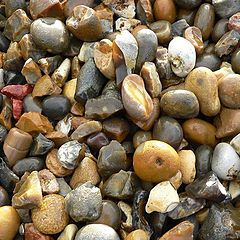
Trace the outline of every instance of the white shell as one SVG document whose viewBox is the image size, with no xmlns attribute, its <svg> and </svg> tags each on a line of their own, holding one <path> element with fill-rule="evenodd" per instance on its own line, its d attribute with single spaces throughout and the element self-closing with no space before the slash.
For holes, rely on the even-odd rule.
<svg viewBox="0 0 240 240">
<path fill-rule="evenodd" d="M 157 212 L 164 213 L 172 211 L 178 204 L 179 202 L 179 197 L 177 192 L 174 187 L 173 187 L 169 181 L 165 181 L 156 185 L 150 192 L 149 198 L 145 208 L 146 212 L 149 213 L 156 211 Z"/>
<path fill-rule="evenodd" d="M 194 68 L 196 61 L 196 54 L 194 46 L 187 40 L 185 38 L 181 37 L 175 37 L 169 44 L 168 50 L 169 58 L 169 62 L 170 60 L 172 70 L 177 76 L 182 77 L 186 77 L 190 71 Z"/>
<path fill-rule="evenodd" d="M 215 148 L 213 154 L 211 166 L 212 166 L 212 170 L 216 173 L 219 178 L 225 180 L 231 180 L 235 178 L 240 171 L 240 159 L 234 149 L 230 144 L 226 143 L 219 143 Z"/>
</svg>

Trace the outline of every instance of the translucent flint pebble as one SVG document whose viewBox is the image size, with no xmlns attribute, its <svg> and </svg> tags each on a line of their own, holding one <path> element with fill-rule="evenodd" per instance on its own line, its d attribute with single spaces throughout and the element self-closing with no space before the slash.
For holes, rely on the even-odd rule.
<svg viewBox="0 0 240 240">
<path fill-rule="evenodd" d="M 194 68 L 196 61 L 196 54 L 194 46 L 187 40 L 185 38 L 181 37 L 175 37 L 169 44 L 168 48 L 168 52 L 172 70 L 177 76 L 182 77 L 186 77 L 190 71 Z"/>
<path fill-rule="evenodd" d="M 214 153 L 213 151 L 212 164 L 211 162 L 212 169 L 217 175 L 220 179 L 227 180 L 231 180 L 237 176 L 237 175 L 240 171 L 240 159 L 234 149 L 230 144 L 226 143 L 219 143 L 215 148 Z"/>
</svg>

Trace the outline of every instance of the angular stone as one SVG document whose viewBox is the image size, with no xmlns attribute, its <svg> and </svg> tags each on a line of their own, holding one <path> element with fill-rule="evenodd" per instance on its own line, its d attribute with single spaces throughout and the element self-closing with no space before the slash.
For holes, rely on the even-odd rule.
<svg viewBox="0 0 240 240">
<path fill-rule="evenodd" d="M 93 221 L 100 217 L 100 216 L 102 209 L 102 198 L 101 194 L 100 189 L 96 187 L 89 182 L 88 182 L 79 186 L 74 190 L 71 191 L 65 198 L 65 206 L 68 213 L 74 221 L 78 222 L 81 221 Z"/>
<path fill-rule="evenodd" d="M 187 194 L 184 192 L 182 193 L 180 193 L 179 196 L 180 201 L 176 208 L 170 212 L 168 214 L 169 217 L 176 220 L 177 219 L 181 219 L 189 216 L 197 212 L 202 209 L 206 205 L 206 201 L 203 199 L 196 199 L 191 197 Z"/>
<path fill-rule="evenodd" d="M 61 64 L 54 72 L 51 77 L 54 82 L 60 87 L 62 87 L 65 83 L 69 75 L 71 66 L 71 62 L 70 59 L 66 58 Z"/>
<path fill-rule="evenodd" d="M 63 7 L 60 1 L 58 0 L 44 0 L 40 3 L 39 1 L 35 0 L 31 0 L 30 3 L 30 13 L 33 19 L 36 19 L 42 17 L 54 17 L 62 19 L 64 18 L 63 9 Z"/>
<path fill-rule="evenodd" d="M 107 178 L 105 177 L 110 177 L 112 174 L 117 173 L 121 170 L 127 170 L 129 166 L 129 164 L 127 160 L 127 156 L 125 150 L 121 145 L 120 143 L 114 140 L 112 141 L 111 141 L 109 145 L 102 147 L 99 152 L 97 166 L 98 164 L 98 170 L 102 177 Z"/>
<path fill-rule="evenodd" d="M 159 240 L 176 240 L 174 239 L 183 240 L 191 240 L 193 239 L 193 235 L 194 225 L 188 221 L 183 221 L 185 222 L 182 222 L 170 230 L 161 237 L 160 236 Z"/>
<path fill-rule="evenodd" d="M 6 1 L 5 2 L 5 13 L 7 17 L 10 17 L 14 11 L 18 10 L 16 9 L 21 9 L 26 10 L 27 8 L 27 6 L 25 0 L 13 1 L 15 0 L 8 0 Z"/>
<path fill-rule="evenodd" d="M 62 57 L 60 55 L 56 55 L 52 57 L 41 58 L 38 62 L 39 65 L 41 70 L 47 75 L 49 75 L 54 72 L 57 67 L 60 66 L 60 65 L 62 61 Z"/>
<path fill-rule="evenodd" d="M 37 46 L 33 40 L 32 35 L 30 34 L 25 34 L 21 39 L 19 42 L 20 51 L 24 60 L 26 61 L 30 58 L 31 58 L 35 61 L 37 61 L 46 56 L 47 52 L 43 50 L 38 47 Z"/>
<path fill-rule="evenodd" d="M 102 129 L 102 124 L 100 122 L 92 120 L 91 122 L 91 120 L 84 123 L 83 123 L 79 126 L 77 128 L 72 134 L 71 137 L 71 139 L 80 141 L 81 143 L 84 139 L 84 138 L 94 133 L 100 132 Z"/>
<path fill-rule="evenodd" d="M 130 199 L 135 193 L 138 187 L 139 181 L 138 183 L 139 180 L 135 174 L 135 173 L 130 171 L 126 172 L 126 171 L 121 170 L 117 173 L 113 174 L 104 182 L 102 190 L 105 196 L 117 199 Z"/>
<path fill-rule="evenodd" d="M 75 170 L 70 181 L 70 185 L 73 189 L 77 187 L 78 185 L 83 184 L 87 182 L 91 182 L 93 185 L 97 185 L 100 181 L 100 177 L 98 171 L 97 165 L 95 161 L 88 157 L 85 157 L 80 163 L 78 167 Z"/>
<path fill-rule="evenodd" d="M 179 202 L 179 197 L 177 192 L 174 188 L 169 181 L 163 181 L 155 186 L 150 192 L 149 196 L 148 201 L 145 207 L 145 211 L 148 213 L 155 211 L 162 213 L 170 212 L 171 211 L 176 208 Z"/>
<path fill-rule="evenodd" d="M 71 80 L 70 80 L 65 83 L 63 87 L 63 91 L 62 94 L 69 99 L 69 101 L 73 104 L 76 100 L 74 99 L 76 88 L 77 83 L 77 79 L 76 78 Z"/>
<path fill-rule="evenodd" d="M 3 126 L 0 124 L 0 143 L 3 143 L 7 135 L 7 129 Z"/>
<path fill-rule="evenodd" d="M 10 43 L 9 39 L 6 38 L 2 32 L 0 34 L 0 51 L 3 52 L 7 52 L 8 46 L 9 48 Z"/>
<path fill-rule="evenodd" d="M 74 140 L 72 141 L 70 141 L 62 145 L 58 150 L 57 156 L 59 161 L 63 166 L 64 167 L 70 170 L 74 169 L 83 158 L 84 157 L 85 149 L 85 145 L 79 143 L 78 141 Z"/>
<path fill-rule="evenodd" d="M 39 178 L 38 173 L 37 171 L 33 171 L 27 178 L 20 188 L 18 192 L 13 195 L 12 202 L 13 207 L 18 208 L 24 208 L 31 209 L 37 206 L 39 206 L 42 200 L 42 191 Z"/>
<path fill-rule="evenodd" d="M 104 133 L 100 132 L 95 134 L 90 135 L 87 139 L 87 143 L 90 148 L 94 149 L 99 150 L 104 146 L 108 145 L 110 142 L 106 135 Z"/>
<path fill-rule="evenodd" d="M 75 97 L 76 100 L 81 103 L 85 103 L 88 99 L 97 97 L 100 93 L 104 84 L 106 83 L 106 79 L 105 78 L 100 72 L 97 68 L 95 64 L 93 59 L 90 58 L 82 67 L 81 69 L 78 77 L 76 90 Z"/>
<path fill-rule="evenodd" d="M 47 118 L 39 113 L 35 112 L 31 112 L 27 113 L 24 113 L 16 124 L 17 127 L 22 130 L 31 134 L 42 133 L 47 133 L 53 131 L 53 127 L 52 125 Z"/>
<path fill-rule="evenodd" d="M 7 19 L 6 24 L 4 30 L 4 35 L 9 39 L 12 41 L 20 41 L 23 36 L 28 33 L 29 33 L 31 22 L 31 21 L 28 17 L 25 11 L 21 9 L 18 9 Z"/>
<path fill-rule="evenodd" d="M 185 191 L 191 196 L 195 198 L 201 198 L 217 202 L 221 202 L 225 200 L 228 200 L 230 196 L 227 192 L 225 188 L 221 183 L 214 172 L 210 171 L 210 172 L 206 174 L 202 177 L 197 178 L 194 182 L 186 186 Z"/>
<path fill-rule="evenodd" d="M 66 135 L 70 134 L 69 133 L 72 129 L 72 119 L 73 117 L 69 114 L 70 115 L 66 115 L 66 117 L 59 121 L 56 126 L 55 129 L 60 132 L 61 132 Z"/>
<path fill-rule="evenodd" d="M 64 178 L 57 178 L 57 183 L 58 181 L 59 187 L 60 189 L 59 194 L 64 197 L 72 190 L 71 188 L 67 183 Z"/>
<path fill-rule="evenodd" d="M 59 131 L 55 131 L 48 133 L 44 136 L 47 136 L 45 137 L 54 142 L 56 148 L 58 148 L 65 143 L 69 141 L 69 137 L 65 134 Z"/>
<path fill-rule="evenodd" d="M 47 75 L 45 75 L 39 79 L 36 83 L 33 90 L 32 95 L 34 97 L 40 97 L 48 95 L 59 95 L 61 92 L 62 91 L 60 87 L 57 86 L 55 82 L 53 82 L 51 78 Z"/>
<path fill-rule="evenodd" d="M 21 118 L 23 107 L 23 101 L 21 100 L 15 99 L 11 99 L 13 110 L 13 117 L 15 120 L 19 120 L 20 116 Z"/>
<path fill-rule="evenodd" d="M 27 95 L 31 93 L 32 91 L 32 86 L 28 84 L 24 84 L 26 85 L 8 85 L 1 89 L 1 93 L 7 96 L 7 97 L 16 99 L 21 100 Z"/>
<path fill-rule="evenodd" d="M 240 215 L 239 209 L 234 208 L 231 206 L 222 206 L 215 204 L 213 204 L 210 209 L 209 213 L 206 219 L 203 223 L 202 227 L 199 234 L 199 238 L 202 239 L 214 240 L 216 239 L 220 240 L 224 240 L 228 238 L 236 239 L 239 238 L 240 231 L 239 230 L 240 225 L 239 218 L 239 213 Z"/>
<path fill-rule="evenodd" d="M 15 73 L 17 68 L 19 72 L 20 72 L 24 64 L 24 62 L 22 58 L 22 55 L 20 50 L 19 43 L 15 42 L 11 42 L 11 43 L 7 51 L 7 52 L 4 57 L 3 69 L 9 71 L 15 71 Z"/>
<path fill-rule="evenodd" d="M 12 126 L 12 109 L 8 106 L 7 105 L 3 107 L 1 112 L 0 115 L 0 124 L 4 126 L 7 130 L 10 130 Z"/>
<path fill-rule="evenodd" d="M 59 185 L 57 181 L 55 176 L 49 170 L 45 169 L 39 171 L 39 178 L 41 186 L 41 187 L 43 194 L 49 194 L 58 193 L 60 190 Z"/>
<path fill-rule="evenodd" d="M 40 171 L 44 166 L 44 160 L 40 158 L 36 157 L 26 157 L 28 158 L 24 158 L 16 162 L 12 169 L 15 174 L 21 177 L 22 176 L 23 176 L 25 172 Z"/>
<path fill-rule="evenodd" d="M 30 84 L 34 85 L 42 76 L 39 66 L 36 64 L 32 58 L 29 58 L 25 63 L 23 67 L 21 72 L 24 77 L 25 77 L 27 82 Z"/>
</svg>

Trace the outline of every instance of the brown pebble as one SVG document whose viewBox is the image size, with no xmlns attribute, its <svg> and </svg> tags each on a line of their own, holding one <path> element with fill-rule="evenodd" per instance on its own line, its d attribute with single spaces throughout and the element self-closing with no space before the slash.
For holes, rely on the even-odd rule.
<svg viewBox="0 0 240 240">
<path fill-rule="evenodd" d="M 3 150 L 7 158 L 8 162 L 9 165 L 12 166 L 19 160 L 20 160 L 27 156 L 27 154 L 32 143 L 32 136 L 26 132 L 23 131 L 17 128 L 12 128 L 9 132 L 4 142 L 3 146 Z"/>
<path fill-rule="evenodd" d="M 169 23 L 173 23 L 175 21 L 176 17 L 176 9 L 175 4 L 173 0 L 156 0 L 153 6 L 153 13 L 156 20 L 165 20 L 171 22 Z"/>
<path fill-rule="evenodd" d="M 240 75 L 238 74 L 230 74 L 222 78 L 218 81 L 219 95 L 220 100 L 222 104 L 226 107 L 231 108 L 240 108 Z"/>
<path fill-rule="evenodd" d="M 60 232 L 65 228 L 68 223 L 69 219 L 67 212 L 65 210 L 65 202 L 64 198 L 60 195 L 54 194 L 50 194 L 46 196 L 45 196 L 42 201 L 40 206 L 32 210 L 32 220 L 35 227 L 41 232 L 45 234 L 56 234 Z"/>
<path fill-rule="evenodd" d="M 49 122 L 48 118 L 37 112 L 27 112 L 29 113 L 24 113 L 20 118 L 16 124 L 17 127 L 22 130 L 31 134 L 43 133 L 47 133 L 53 131 L 53 127 L 51 123 Z"/>
<path fill-rule="evenodd" d="M 60 177 L 64 177 L 72 174 L 73 172 L 73 170 L 70 170 L 63 167 L 59 161 L 57 157 L 57 155 L 58 149 L 52 149 L 48 154 L 46 158 L 46 165 L 47 167 L 55 176 Z"/>
<path fill-rule="evenodd" d="M 188 221 L 183 221 L 185 222 L 182 222 L 173 228 L 171 229 L 161 237 L 160 236 L 159 240 L 193 240 L 193 235 L 194 225 Z"/>
<path fill-rule="evenodd" d="M 190 119 L 184 122 L 182 126 L 183 130 L 184 136 L 189 142 L 194 143 L 198 145 L 206 144 L 207 145 L 214 146 L 217 144 L 216 133 L 216 128 L 211 124 L 210 123 L 203 120 L 196 118 L 192 118 L 194 119 Z"/>
<path fill-rule="evenodd" d="M 138 229 L 128 234 L 127 237 L 123 240 L 149 240 L 150 238 L 148 234 L 144 231 L 142 229 Z"/>
<path fill-rule="evenodd" d="M 52 140 L 57 148 L 59 147 L 68 141 L 69 141 L 69 137 L 65 134 L 59 131 L 53 131 L 49 133 L 48 133 L 45 135 L 47 139 L 48 138 L 50 140 Z"/>
<path fill-rule="evenodd" d="M 85 157 L 80 163 L 78 167 L 75 170 L 70 181 L 70 186 L 74 189 L 80 184 L 86 183 L 86 182 L 90 181 L 93 185 L 97 185 L 100 181 L 100 177 L 98 173 L 97 165 L 95 161 L 88 157 Z"/>
<path fill-rule="evenodd" d="M 13 240 L 18 231 L 20 224 L 20 218 L 16 210 L 11 206 L 2 206 L 4 207 L 0 207 L 0 239 L 3 240 Z"/>
</svg>

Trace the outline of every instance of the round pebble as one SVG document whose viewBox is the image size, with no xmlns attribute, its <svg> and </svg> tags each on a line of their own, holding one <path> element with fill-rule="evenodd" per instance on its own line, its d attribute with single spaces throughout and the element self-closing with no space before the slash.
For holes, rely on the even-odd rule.
<svg viewBox="0 0 240 240">
<path fill-rule="evenodd" d="M 145 181 L 154 182 L 158 182 L 170 179 L 171 177 L 175 175 L 180 168 L 180 161 L 179 157 L 177 153 L 171 146 L 166 143 L 159 141 L 155 140 L 151 140 L 143 143 L 139 145 L 135 151 L 133 158 L 133 166 L 135 172 L 139 178 Z"/>
<path fill-rule="evenodd" d="M 35 227 L 41 232 L 45 234 L 56 234 L 62 231 L 67 226 L 69 219 L 67 212 L 65 210 L 65 204 L 64 197 L 61 196 L 56 194 L 50 194 L 46 196 L 44 196 L 42 201 L 39 207 L 33 209 L 32 212 L 32 220 Z"/>
</svg>

